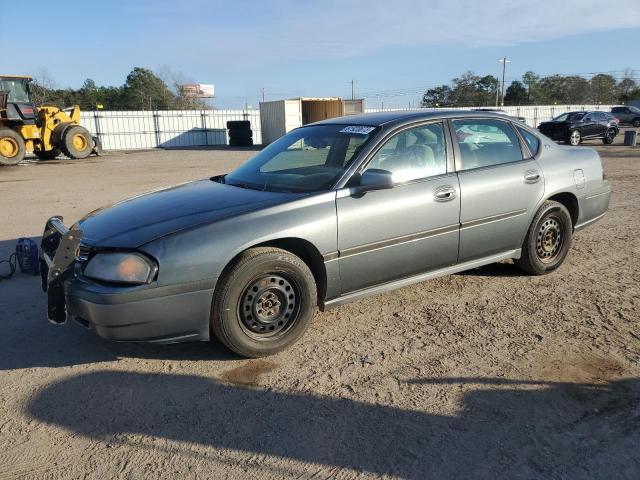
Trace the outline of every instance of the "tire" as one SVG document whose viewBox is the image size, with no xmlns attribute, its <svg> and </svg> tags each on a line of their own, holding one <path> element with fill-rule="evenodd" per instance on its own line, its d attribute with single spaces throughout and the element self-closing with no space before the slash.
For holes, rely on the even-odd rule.
<svg viewBox="0 0 640 480">
<path fill-rule="evenodd" d="M 545 201 L 533 219 L 522 247 L 521 258 L 514 261 L 515 265 L 527 273 L 534 275 L 540 275 L 548 273 L 556 269 L 563 263 L 571 246 L 573 226 L 570 214 L 566 207 L 560 203 L 553 201 Z"/>
<path fill-rule="evenodd" d="M 569 136 L 567 138 L 566 143 L 573 146 L 578 146 L 582 141 L 582 139 L 581 134 L 579 130 L 573 130 L 569 132 Z"/>
<path fill-rule="evenodd" d="M 72 159 L 82 159 L 86 158 L 91 154 L 94 144 L 90 132 L 83 127 L 76 125 L 66 129 L 64 133 L 59 146 L 65 155 Z"/>
<path fill-rule="evenodd" d="M 230 130 L 248 130 L 252 127 L 250 121 L 246 120 L 242 120 L 240 121 L 227 121 L 227 129 Z"/>
<path fill-rule="evenodd" d="M 8 166 L 17 164 L 23 160 L 26 154 L 26 146 L 24 140 L 20 134 L 8 128 L 0 128 L 0 165 Z"/>
<path fill-rule="evenodd" d="M 253 146 L 253 141 L 251 138 L 245 139 L 237 139 L 233 137 L 229 139 L 229 146 L 236 147 L 248 147 Z"/>
<path fill-rule="evenodd" d="M 252 131 L 245 132 L 241 132 L 229 131 L 229 137 L 238 140 L 245 140 L 252 139 Z"/>
<path fill-rule="evenodd" d="M 55 146 L 52 150 L 46 151 L 34 151 L 34 153 L 40 161 L 54 160 L 55 159 L 62 153 L 60 149 L 56 147 Z"/>
<path fill-rule="evenodd" d="M 614 129 L 609 129 L 605 134 L 605 135 L 602 140 L 602 141 L 605 145 L 609 145 L 613 144 L 614 141 L 617 133 Z"/>
<path fill-rule="evenodd" d="M 211 330 L 220 341 L 231 350 L 244 357 L 255 358 L 274 354 L 288 347 L 297 341 L 306 330 L 314 313 L 317 300 L 317 293 L 314 277 L 308 266 L 298 257 L 287 251 L 268 247 L 260 247 L 246 250 L 227 268 L 219 280 L 212 303 Z"/>
<path fill-rule="evenodd" d="M 632 123 L 633 127 L 638 128 L 640 127 L 640 118 L 635 118 Z"/>
</svg>

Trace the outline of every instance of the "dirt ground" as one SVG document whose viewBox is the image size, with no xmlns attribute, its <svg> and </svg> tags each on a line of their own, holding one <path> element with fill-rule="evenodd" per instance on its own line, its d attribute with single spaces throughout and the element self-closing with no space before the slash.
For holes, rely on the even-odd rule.
<svg viewBox="0 0 640 480">
<path fill-rule="evenodd" d="M 281 478 L 346 479 L 380 477 L 416 478 L 640 479 L 640 275 L 640 150 L 594 142 L 615 189 L 610 210 L 604 220 L 577 234 L 567 261 L 559 271 L 543 277 L 525 276 L 507 262 L 386 293 L 317 315 L 301 342 L 279 355 L 264 360 L 241 360 L 216 343 L 163 346 L 107 342 L 74 324 L 56 327 L 45 320 L 45 300 L 37 278 L 20 274 L 0 283 L 0 479 Z M 48 216 L 61 213 L 70 224 L 94 208 L 140 192 L 228 171 L 254 152 L 219 149 L 117 153 L 84 161 L 33 162 L 0 170 L 0 258 L 6 258 L 20 236 L 38 237 Z"/>
</svg>

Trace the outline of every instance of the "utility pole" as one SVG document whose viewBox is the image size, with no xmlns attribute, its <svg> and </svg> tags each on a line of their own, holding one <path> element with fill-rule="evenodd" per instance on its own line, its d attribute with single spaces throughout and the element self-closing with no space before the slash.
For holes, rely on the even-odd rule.
<svg viewBox="0 0 640 480">
<path fill-rule="evenodd" d="M 355 83 L 353 79 L 351 81 L 351 100 L 354 100 L 355 98 L 354 91 L 354 87 Z"/>
<path fill-rule="evenodd" d="M 505 78 L 506 64 L 511 62 L 507 59 L 507 57 L 506 56 L 499 60 L 499 62 L 503 64 L 502 73 L 502 77 L 501 98 L 501 106 L 504 106 L 504 86 Z"/>
<path fill-rule="evenodd" d="M 265 102 L 265 90 L 264 86 L 261 90 L 262 96 L 262 102 Z"/>
<path fill-rule="evenodd" d="M 498 76 L 496 76 L 496 82 L 497 80 L 496 87 L 496 95 L 495 106 L 498 107 L 499 105 L 499 100 L 500 84 L 500 80 Z"/>
</svg>

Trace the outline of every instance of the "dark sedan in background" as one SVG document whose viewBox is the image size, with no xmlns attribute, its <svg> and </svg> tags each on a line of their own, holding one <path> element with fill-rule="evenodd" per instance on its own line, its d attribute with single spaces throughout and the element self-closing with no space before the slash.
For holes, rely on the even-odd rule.
<svg viewBox="0 0 640 480">
<path fill-rule="evenodd" d="M 618 120 L 609 113 L 598 111 L 578 111 L 576 112 L 568 112 L 561 115 L 548 122 L 543 122 L 538 126 L 538 130 L 543 134 L 555 141 L 563 142 L 575 146 L 579 145 L 583 140 L 596 139 L 602 139 L 604 144 L 612 144 L 619 131 Z"/>
<path fill-rule="evenodd" d="M 632 106 L 621 106 L 619 107 L 612 107 L 611 113 L 614 117 L 618 119 L 619 123 L 624 124 L 629 124 L 636 128 L 640 127 L 640 109 L 636 107 Z"/>
</svg>

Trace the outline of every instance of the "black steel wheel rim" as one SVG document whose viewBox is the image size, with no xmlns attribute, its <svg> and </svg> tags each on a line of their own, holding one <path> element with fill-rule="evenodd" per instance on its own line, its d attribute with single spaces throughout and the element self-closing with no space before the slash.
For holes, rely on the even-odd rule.
<svg viewBox="0 0 640 480">
<path fill-rule="evenodd" d="M 295 281 L 284 273 L 269 273 L 260 276 L 249 282 L 243 291 L 238 307 L 238 315 L 241 326 L 247 335 L 258 340 L 271 339 L 284 335 L 294 325 L 300 309 L 300 290 Z"/>
<path fill-rule="evenodd" d="M 544 218 L 537 230 L 536 239 L 536 252 L 539 259 L 544 263 L 552 263 L 561 251 L 564 241 L 564 236 L 562 232 L 562 221 L 553 214 Z"/>
</svg>

